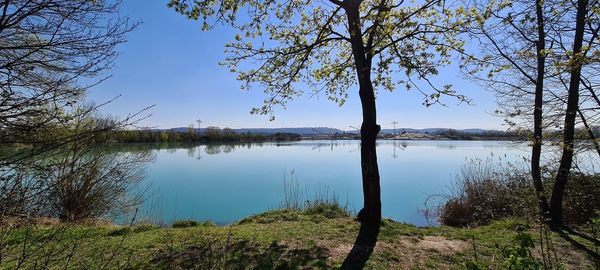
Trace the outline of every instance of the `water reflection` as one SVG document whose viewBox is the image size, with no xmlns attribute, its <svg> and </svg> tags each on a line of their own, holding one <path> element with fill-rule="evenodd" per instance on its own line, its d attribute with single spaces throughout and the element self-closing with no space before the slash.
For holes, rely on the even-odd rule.
<svg viewBox="0 0 600 270">
<path fill-rule="evenodd" d="M 187 153 L 188 157 L 193 157 L 191 158 L 195 157 L 196 147 L 191 147 L 187 149 Z"/>
<path fill-rule="evenodd" d="M 334 152 L 338 149 L 347 149 L 347 153 L 352 153 L 360 151 L 360 141 L 356 140 L 335 140 L 333 141 L 294 141 L 264 142 L 246 142 L 224 143 L 203 143 L 199 144 L 189 143 L 155 143 L 115 144 L 110 146 L 114 151 L 123 152 L 141 151 L 154 150 L 159 152 L 164 151 L 170 154 L 174 154 L 179 150 L 184 149 L 188 157 L 200 160 L 203 158 L 203 154 L 210 155 L 229 154 L 239 149 L 250 150 L 254 148 L 272 147 L 283 148 L 301 148 L 306 147 L 316 152 L 328 151 L 329 152 Z M 392 152 L 391 157 L 395 159 L 398 158 L 398 151 L 405 151 L 411 147 L 433 147 L 439 150 L 456 150 L 468 148 L 483 148 L 492 150 L 497 149 L 506 149 L 517 150 L 523 152 L 525 143 L 521 142 L 516 142 L 474 141 L 422 141 L 400 140 L 385 140 L 377 142 L 377 147 L 384 150 L 389 148 Z"/>
<path fill-rule="evenodd" d="M 392 156 L 394 159 L 398 158 L 396 150 L 399 149 L 403 151 L 407 148 L 408 144 L 405 142 L 399 143 L 396 141 L 394 141 L 393 144 L 393 152 Z"/>
<path fill-rule="evenodd" d="M 151 144 L 123 145 L 121 151 L 132 151 L 138 149 L 152 149 L 157 155 L 156 162 L 148 166 L 149 173 L 146 181 L 159 191 L 165 221 L 188 218 L 209 219 L 221 224 L 233 222 L 246 216 L 278 207 L 283 199 L 283 179 L 292 169 L 307 186 L 327 186 L 341 198 L 347 198 L 351 208 L 358 209 L 362 204 L 360 160 L 360 140 L 318 141 L 206 144 Z M 522 156 L 528 154 L 526 144 L 508 145 L 502 142 L 460 141 L 412 141 L 391 140 L 377 142 L 382 189 L 383 214 L 387 217 L 417 225 L 426 225 L 425 219 L 419 212 L 428 195 L 443 193 L 467 159 L 490 157 L 490 151 L 509 160 L 522 161 Z"/>
</svg>

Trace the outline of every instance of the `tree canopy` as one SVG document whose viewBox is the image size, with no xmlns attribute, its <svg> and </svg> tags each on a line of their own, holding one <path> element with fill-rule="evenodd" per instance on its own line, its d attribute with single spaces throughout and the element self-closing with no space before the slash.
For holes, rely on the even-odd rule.
<svg viewBox="0 0 600 270">
<path fill-rule="evenodd" d="M 223 64 L 236 74 L 246 90 L 257 84 L 264 90 L 266 97 L 263 105 L 253 109 L 253 113 L 267 114 L 273 117 L 274 106 L 285 106 L 291 100 L 304 94 L 323 94 L 341 106 L 347 99 L 349 90 L 358 83 L 352 47 L 352 35 L 357 34 L 364 41 L 365 57 L 375 90 L 392 91 L 400 86 L 419 91 L 424 95 L 424 105 L 438 103 L 441 95 L 452 95 L 463 101 L 467 100 L 465 96 L 457 94 L 450 84 L 436 85 L 430 78 L 439 73 L 438 68 L 451 61 L 451 49 L 463 47 L 464 42 L 456 38 L 457 30 L 464 21 L 455 19 L 455 13 L 462 10 L 445 6 L 445 1 L 431 0 L 415 3 L 401 0 L 341 1 L 336 0 L 328 1 L 198 1 L 172 0 L 168 5 L 191 19 L 202 21 L 202 29 L 207 30 L 220 23 L 226 24 L 237 30 L 230 42 L 226 44 L 226 58 Z M 353 3 L 359 4 L 358 34 L 348 23 L 345 7 Z"/>
</svg>

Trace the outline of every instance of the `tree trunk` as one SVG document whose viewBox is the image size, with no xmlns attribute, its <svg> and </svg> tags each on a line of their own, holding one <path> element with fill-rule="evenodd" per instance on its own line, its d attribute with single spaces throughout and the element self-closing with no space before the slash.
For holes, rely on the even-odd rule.
<svg viewBox="0 0 600 270">
<path fill-rule="evenodd" d="M 361 126 L 361 164 L 363 188 L 364 204 L 363 213 L 359 215 L 359 220 L 364 221 L 370 221 L 379 222 L 381 218 L 380 180 L 378 168 L 376 148 L 376 139 L 381 127 L 374 122 L 376 121 L 364 120 L 369 118 L 374 119 L 376 118 L 375 100 L 372 85 L 360 86 L 360 94 L 363 111 L 363 122 Z"/>
<path fill-rule="evenodd" d="M 544 16 L 543 18 L 543 1 L 539 0 L 536 0 L 536 11 L 538 36 L 538 40 L 536 44 L 537 72 L 535 93 L 534 110 L 534 134 L 531 158 L 531 171 L 533 183 L 536 193 L 541 214 L 544 219 L 549 215 L 548 205 L 543 186 L 542 181 L 540 165 L 543 132 L 542 121 L 543 113 L 542 109 L 543 103 L 544 78 L 545 70 L 545 62 L 546 58 L 544 53 L 545 47 Z"/>
<path fill-rule="evenodd" d="M 587 0 L 581 0 L 577 2 L 576 26 L 573 47 L 573 53 L 571 66 L 569 87 L 563 135 L 563 150 L 560 163 L 552 193 L 550 204 L 551 229 L 559 230 L 563 223 L 562 218 L 562 211 L 563 197 L 572 164 L 574 151 L 574 140 L 575 122 L 579 105 L 579 88 L 581 77 L 582 60 L 580 59 L 582 47 L 585 23 L 585 19 L 587 11 Z"/>
<path fill-rule="evenodd" d="M 358 217 L 359 221 L 370 223 L 379 223 L 381 219 L 380 180 L 377 161 L 376 146 L 376 139 L 381 127 L 376 122 L 376 105 L 375 96 L 370 74 L 371 68 L 371 64 L 367 58 L 365 47 L 361 34 L 359 10 L 360 1 L 343 1 L 347 3 L 344 7 L 347 16 L 354 60 L 360 88 L 359 92 L 362 108 L 363 121 L 361 127 L 361 163 L 364 203 L 363 209 L 359 212 Z"/>
</svg>

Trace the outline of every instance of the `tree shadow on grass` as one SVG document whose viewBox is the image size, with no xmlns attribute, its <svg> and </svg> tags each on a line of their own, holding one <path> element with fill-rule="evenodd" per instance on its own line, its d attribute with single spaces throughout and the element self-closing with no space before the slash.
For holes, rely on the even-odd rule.
<svg viewBox="0 0 600 270">
<path fill-rule="evenodd" d="M 381 222 L 377 222 L 375 223 L 363 223 L 360 228 L 359 233 L 351 250 L 343 262 L 340 269 L 363 269 L 366 263 L 373 251 L 375 247 L 380 230 Z"/>
<path fill-rule="evenodd" d="M 568 234 L 569 230 L 561 230 L 557 232 L 561 237 L 570 243 L 576 248 L 584 252 L 591 258 L 596 262 L 600 261 L 600 255 L 596 251 L 591 249 L 585 245 L 575 239 Z M 579 234 L 574 234 L 577 235 Z"/>
<path fill-rule="evenodd" d="M 573 228 L 566 227 L 566 228 L 562 229 L 570 234 L 572 234 L 587 240 L 591 242 L 596 245 L 600 246 L 600 240 L 586 234 L 572 229 Z"/>
<path fill-rule="evenodd" d="M 313 246 L 306 248 L 291 248 L 285 245 L 274 242 L 265 248 L 253 241 L 243 240 L 230 243 L 224 243 L 217 241 L 209 240 L 205 240 L 186 247 L 173 249 L 163 248 L 156 253 L 150 263 L 151 268 L 170 269 L 324 269 L 329 268 L 327 261 L 328 255 L 326 249 L 318 246 Z"/>
</svg>

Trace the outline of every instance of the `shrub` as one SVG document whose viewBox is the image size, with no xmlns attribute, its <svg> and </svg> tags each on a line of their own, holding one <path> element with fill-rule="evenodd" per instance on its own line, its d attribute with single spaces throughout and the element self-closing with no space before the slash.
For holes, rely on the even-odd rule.
<svg viewBox="0 0 600 270">
<path fill-rule="evenodd" d="M 159 227 L 153 224 L 147 223 L 141 223 L 136 225 L 132 228 L 133 233 L 134 232 L 137 233 L 158 229 Z"/>
<path fill-rule="evenodd" d="M 527 174 L 513 165 L 501 166 L 500 161 L 488 160 L 475 160 L 464 166 L 459 173 L 445 202 L 438 211 L 439 221 L 443 224 L 453 226 L 474 226 L 487 224 L 491 221 L 511 217 L 520 217 L 535 216 L 535 207 L 530 207 L 536 204 L 535 194 Z"/>
<path fill-rule="evenodd" d="M 191 220 L 178 220 L 180 221 L 176 221 L 172 224 L 172 228 L 179 228 L 196 227 L 200 226 L 205 227 L 212 227 L 216 226 L 213 222 L 209 221 L 197 222 L 199 221 Z"/>
<path fill-rule="evenodd" d="M 309 215 L 321 215 L 327 218 L 335 218 L 352 217 L 351 213 L 345 208 L 341 206 L 337 203 L 316 203 L 306 208 L 303 212 Z"/>
<path fill-rule="evenodd" d="M 508 246 L 503 249 L 502 254 L 504 259 L 502 263 L 502 269 L 512 269 L 533 270 L 542 269 L 542 264 L 538 260 L 534 258 L 531 251 L 535 246 L 534 240 L 531 234 L 527 233 L 524 228 L 517 228 L 518 233 L 517 234 L 511 243 L 512 245 Z"/>
<path fill-rule="evenodd" d="M 172 224 L 172 228 L 181 228 L 194 227 L 199 226 L 199 223 L 197 221 L 191 220 L 179 220 L 181 221 L 176 221 Z"/>
<path fill-rule="evenodd" d="M 307 186 L 302 186 L 294 170 L 290 174 L 290 180 L 284 177 L 284 198 L 281 208 L 301 212 L 310 215 L 320 215 L 328 218 L 351 217 L 352 215 L 347 202 L 342 207 L 335 193 L 331 192 L 327 186 L 317 186 L 312 190 Z"/>
<path fill-rule="evenodd" d="M 578 225 L 588 223 L 596 217 L 596 211 L 600 210 L 600 175 L 587 175 L 580 172 L 573 172 L 571 175 L 565 191 L 564 204 L 564 219 L 567 224 Z"/>
<path fill-rule="evenodd" d="M 57 217 L 64 222 L 79 222 L 89 219 L 94 219 L 121 214 L 141 203 L 144 195 L 134 191 L 143 178 L 146 164 L 154 159 L 150 151 L 142 151 L 126 153 L 113 152 L 107 148 L 97 147 L 93 141 L 75 141 L 63 146 L 62 153 L 58 153 L 52 157 L 38 162 L 54 165 L 52 170 L 35 171 L 47 184 L 46 192 L 42 193 L 48 204 L 49 212 L 46 216 Z"/>
<path fill-rule="evenodd" d="M 241 220 L 237 222 L 237 224 L 258 223 L 266 224 L 281 221 L 300 221 L 299 211 L 294 209 L 278 209 L 276 210 L 268 211 L 260 214 L 252 215 Z"/>
<path fill-rule="evenodd" d="M 437 211 L 439 221 L 443 224 L 451 226 L 475 226 L 487 224 L 494 220 L 509 218 L 539 219 L 539 213 L 538 204 L 529 171 L 510 163 L 503 163 L 499 160 L 485 159 L 487 160 L 473 160 L 462 168 L 451 188 L 450 193 Z M 565 223 L 572 225 L 580 225 L 588 223 L 593 219 L 596 211 L 600 210 L 600 174 L 587 174 L 577 171 L 571 173 L 565 192 L 563 211 Z M 544 182 L 547 194 L 549 194 L 553 185 L 552 181 L 554 173 L 549 171 L 544 171 L 547 178 Z"/>
</svg>

